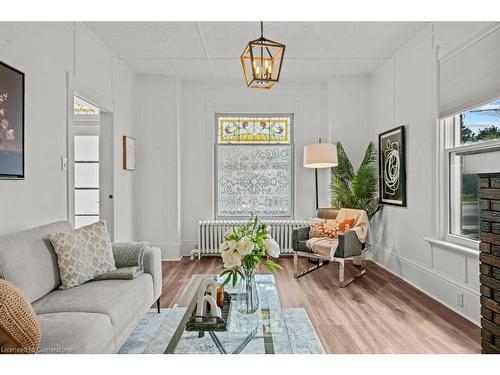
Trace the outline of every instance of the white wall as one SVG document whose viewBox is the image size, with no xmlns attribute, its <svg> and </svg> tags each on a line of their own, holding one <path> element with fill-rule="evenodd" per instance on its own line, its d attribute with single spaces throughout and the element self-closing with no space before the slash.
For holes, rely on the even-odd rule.
<svg viewBox="0 0 500 375">
<path fill-rule="evenodd" d="M 373 125 L 371 121 L 369 112 L 371 96 L 370 95 L 370 76 L 349 76 L 345 77 L 338 77 L 330 79 L 328 85 L 328 104 L 329 112 L 330 138 L 334 141 L 340 140 L 355 170 L 361 162 L 371 137 L 366 136 L 373 134 Z"/>
<path fill-rule="evenodd" d="M 26 73 L 25 134 L 25 181 L 0 180 L 0 194 L 2 201 L 0 212 L 0 235 L 67 218 L 67 185 L 66 172 L 61 170 L 61 157 L 66 156 L 66 72 L 76 82 L 109 103 L 114 103 L 115 129 L 115 149 L 117 156 L 121 155 L 121 135 L 132 131 L 133 119 L 133 75 L 128 68 L 121 63 L 103 43 L 82 24 L 64 23 L 11 23 L 1 22 L 0 27 L 0 60 Z M 116 211 L 115 220 L 116 240 L 132 239 L 131 229 L 133 217 L 128 203 L 132 198 L 132 179 L 121 170 L 120 157 L 116 157 L 115 181 Z"/>
<path fill-rule="evenodd" d="M 435 178 L 437 99 L 437 76 L 436 47 L 448 54 L 468 41 L 474 33 L 481 31 L 478 25 L 466 24 L 462 25 L 437 23 L 429 26 L 374 73 L 371 78 L 371 115 L 373 130 L 369 136 L 375 141 L 377 134 L 396 126 L 406 125 L 407 185 L 407 208 L 385 206 L 383 211 L 372 223 L 370 230 L 370 240 L 373 259 L 391 271 L 464 316 L 477 323 L 480 317 L 479 290 L 479 271 L 478 256 L 440 245 L 430 245 L 423 237 L 436 237 L 437 220 L 435 206 Z M 459 293 L 463 294 L 464 304 L 460 307 L 457 300 Z M 482 24 L 483 29 L 489 25 Z"/>
<path fill-rule="evenodd" d="M 24 72 L 25 76 L 25 179 L 21 181 L 17 180 L 0 180 L 1 207 L 0 212 L 0 235 L 66 218 L 66 176 L 60 167 L 60 159 L 66 152 L 66 71 L 73 71 L 73 25 L 68 23 L 0 23 L 0 60 Z"/>
<path fill-rule="evenodd" d="M 136 90 L 137 84 L 135 75 L 119 58 L 113 57 L 113 82 L 114 114 L 113 118 L 115 143 L 114 148 L 115 157 L 114 176 L 114 230 L 115 240 L 124 241 L 128 241 L 135 240 L 134 224 L 134 184 L 136 172 L 123 169 L 123 145 L 122 140 L 124 135 L 134 138 L 138 105 L 137 104 L 137 94 Z"/>
<path fill-rule="evenodd" d="M 161 248 L 163 259 L 179 259 L 180 240 L 178 233 L 179 222 L 178 217 L 179 204 L 178 175 L 177 129 L 178 105 L 178 84 L 174 78 L 163 76 L 139 76 L 138 81 L 138 107 L 139 113 L 138 126 L 136 133 L 137 142 L 136 147 L 136 177 L 134 214 L 136 218 L 135 225 L 135 237 L 139 240 L 145 240 Z"/>
</svg>

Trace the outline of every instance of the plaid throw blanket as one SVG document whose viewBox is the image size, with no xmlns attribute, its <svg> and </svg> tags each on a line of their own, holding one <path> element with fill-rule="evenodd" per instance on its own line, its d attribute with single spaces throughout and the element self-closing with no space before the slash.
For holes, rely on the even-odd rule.
<svg viewBox="0 0 500 375">
<path fill-rule="evenodd" d="M 123 243 L 113 243 L 112 246 L 113 255 L 115 262 L 116 270 L 104 274 L 97 277 L 96 280 L 117 279 L 133 279 L 143 273 L 143 257 L 145 249 L 152 244 L 146 242 L 127 242 Z"/>
</svg>

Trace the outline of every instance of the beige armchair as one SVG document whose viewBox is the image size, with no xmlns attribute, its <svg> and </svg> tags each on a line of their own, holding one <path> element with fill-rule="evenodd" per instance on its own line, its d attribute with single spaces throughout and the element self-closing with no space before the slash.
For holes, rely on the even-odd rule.
<svg viewBox="0 0 500 375">
<path fill-rule="evenodd" d="M 353 228 L 338 235 L 338 239 L 318 239 L 316 242 L 309 238 L 310 226 L 295 229 L 292 234 L 292 244 L 294 252 L 294 277 L 298 278 L 321 267 L 325 264 L 331 261 L 339 263 L 339 271 L 338 286 L 344 287 L 362 275 L 366 272 L 365 263 L 365 240 L 368 227 L 368 219 L 365 210 L 345 209 L 338 210 L 330 208 L 320 208 L 317 212 L 317 217 L 322 219 L 349 218 L 354 218 L 355 220 Z M 299 257 L 309 258 L 318 261 L 315 265 L 306 269 L 299 270 Z M 345 277 L 345 261 L 352 261 L 352 265 L 356 270 L 355 274 L 347 279 Z"/>
</svg>

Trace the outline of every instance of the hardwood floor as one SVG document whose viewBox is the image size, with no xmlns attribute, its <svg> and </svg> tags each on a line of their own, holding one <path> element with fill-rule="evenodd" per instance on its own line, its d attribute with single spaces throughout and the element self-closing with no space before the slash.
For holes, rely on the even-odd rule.
<svg viewBox="0 0 500 375">
<path fill-rule="evenodd" d="M 275 277 L 281 301 L 283 307 L 305 307 L 327 353 L 480 353 L 480 328 L 374 263 L 368 261 L 366 275 L 344 288 L 339 288 L 333 283 L 337 276 L 338 264 L 330 264 L 299 279 L 293 277 L 293 259 L 289 257 L 278 260 L 285 269 L 276 273 Z M 163 282 L 162 307 L 170 307 L 182 291 L 184 286 L 193 274 L 218 272 L 221 262 L 219 257 L 204 257 L 200 260 L 191 260 L 186 257 L 177 262 L 163 262 Z"/>
</svg>

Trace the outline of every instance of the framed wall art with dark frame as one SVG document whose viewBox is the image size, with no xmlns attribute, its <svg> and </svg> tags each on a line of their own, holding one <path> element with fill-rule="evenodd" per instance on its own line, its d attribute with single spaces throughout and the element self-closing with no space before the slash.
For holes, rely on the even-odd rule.
<svg viewBox="0 0 500 375">
<path fill-rule="evenodd" d="M 25 175 L 24 138 L 24 113 L 25 77 L 24 73 L 0 61 L 0 179 L 24 179 Z"/>
<path fill-rule="evenodd" d="M 407 207 L 406 194 L 406 160 L 405 137 L 405 126 L 400 126 L 379 134 L 378 144 L 379 150 L 379 172 L 380 202 L 383 204 L 393 205 L 403 207 Z"/>
</svg>

